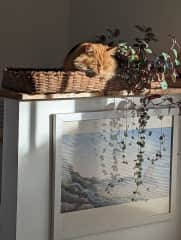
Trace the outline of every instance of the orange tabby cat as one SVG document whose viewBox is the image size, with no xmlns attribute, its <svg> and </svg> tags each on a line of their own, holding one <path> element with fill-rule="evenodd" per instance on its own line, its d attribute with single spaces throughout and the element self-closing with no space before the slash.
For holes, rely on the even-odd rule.
<svg viewBox="0 0 181 240">
<path fill-rule="evenodd" d="M 115 55 L 116 48 L 110 48 L 109 46 L 101 44 L 95 43 L 82 43 L 72 49 L 65 59 L 63 67 L 65 71 L 73 71 L 75 70 L 82 71 L 86 72 L 89 76 L 93 76 L 98 75 L 108 80 L 112 78 L 116 73 L 116 72 L 118 65 L 116 60 L 114 57 L 114 53 Z"/>
</svg>

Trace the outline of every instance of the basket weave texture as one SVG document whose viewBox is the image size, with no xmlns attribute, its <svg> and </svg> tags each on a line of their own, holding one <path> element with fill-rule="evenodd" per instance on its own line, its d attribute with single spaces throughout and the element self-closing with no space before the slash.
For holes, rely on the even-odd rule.
<svg viewBox="0 0 181 240">
<path fill-rule="evenodd" d="M 126 90 L 128 89 L 128 85 L 126 81 L 119 78 L 114 78 L 110 80 L 106 80 L 102 78 L 96 77 L 88 77 L 85 73 L 77 71 L 73 72 L 65 72 L 59 69 L 42 69 L 38 70 L 34 69 L 27 69 L 9 68 L 5 68 L 3 74 L 2 87 L 16 91 L 21 92 L 32 94 L 38 94 L 61 93 L 70 93 L 93 92 L 105 92 Z"/>
</svg>

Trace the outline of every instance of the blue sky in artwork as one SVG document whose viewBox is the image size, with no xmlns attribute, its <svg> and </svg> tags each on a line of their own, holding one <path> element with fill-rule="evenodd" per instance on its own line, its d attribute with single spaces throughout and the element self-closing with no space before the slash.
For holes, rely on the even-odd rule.
<svg viewBox="0 0 181 240">
<path fill-rule="evenodd" d="M 63 139 L 64 147 L 64 159 L 72 163 L 75 168 L 75 170 L 79 172 L 82 176 L 92 177 L 93 176 L 100 177 L 100 163 L 98 158 L 96 154 L 104 143 L 100 137 L 100 133 L 84 133 L 72 135 L 64 135 Z M 164 145 L 165 150 L 163 153 L 163 158 L 156 163 L 157 168 L 155 168 L 155 174 L 161 171 L 163 175 L 168 175 L 168 170 L 170 165 L 171 133 L 171 128 L 167 127 L 162 129 L 166 137 Z M 161 133 L 161 128 L 154 128 L 147 131 L 152 131 L 152 135 L 150 136 L 147 135 L 145 151 L 146 152 L 145 156 L 150 157 L 155 153 L 155 151 L 159 149 L 159 137 Z M 126 153 L 128 161 L 134 160 L 137 153 L 137 147 L 136 143 L 128 147 Z M 109 167 L 109 162 L 112 157 L 112 151 L 107 146 L 107 163 Z M 132 133 L 136 137 L 136 130 L 129 130 L 128 133 L 128 141 L 132 142 L 131 137 Z M 149 161 L 145 161 L 145 165 L 150 165 Z"/>
<path fill-rule="evenodd" d="M 62 212 L 77 211 L 83 209 L 88 209 L 93 207 L 97 207 L 99 201 L 99 207 L 109 205 L 128 203 L 130 202 L 133 196 L 136 186 L 134 179 L 134 171 L 135 161 L 138 149 L 137 143 L 137 130 L 131 128 L 128 132 L 126 157 L 128 164 L 123 164 L 122 153 L 119 153 L 117 157 L 118 161 L 118 169 L 119 177 L 125 180 L 121 183 L 116 182 L 115 187 L 111 190 L 111 194 L 107 194 L 105 191 L 106 186 L 111 181 L 111 174 L 114 173 L 112 169 L 113 161 L 113 147 L 108 144 L 101 135 L 102 131 L 76 133 L 63 136 L 62 147 L 63 151 L 61 153 L 63 161 L 63 169 L 62 178 L 65 185 L 70 187 L 71 192 L 72 186 L 80 185 L 79 177 L 74 181 L 72 177 L 73 176 L 80 176 L 80 181 L 82 181 L 86 184 L 87 179 L 97 178 L 97 183 L 93 184 L 95 186 L 88 186 L 84 188 L 84 192 L 89 193 L 90 197 L 88 206 L 85 204 L 78 207 L 74 202 L 69 202 L 72 197 L 72 193 L 68 192 L 67 187 L 62 189 Z M 145 160 L 143 166 L 143 183 L 139 189 L 141 195 L 138 196 L 140 200 L 145 200 L 161 198 L 168 198 L 170 191 L 170 177 L 171 155 L 172 133 L 172 127 L 165 127 L 163 128 L 151 128 L 147 129 L 145 134 L 146 138 L 145 155 Z M 163 154 L 161 159 L 152 164 L 148 157 L 151 159 L 160 148 L 160 141 L 159 139 L 161 134 L 165 135 L 164 145 L 162 146 Z M 106 149 L 104 156 L 104 163 L 107 174 L 105 175 L 101 166 L 100 153 L 101 155 L 104 148 Z M 103 135 L 110 139 L 110 132 L 108 131 Z M 74 173 L 71 173 L 70 168 L 66 166 L 71 166 Z M 93 203 L 90 196 L 94 196 L 94 205 Z M 121 131 L 119 133 L 121 137 L 124 133 Z M 116 142 L 109 140 L 114 145 Z M 153 133 L 149 137 L 149 132 Z M 135 139 L 131 139 L 133 135 Z"/>
</svg>

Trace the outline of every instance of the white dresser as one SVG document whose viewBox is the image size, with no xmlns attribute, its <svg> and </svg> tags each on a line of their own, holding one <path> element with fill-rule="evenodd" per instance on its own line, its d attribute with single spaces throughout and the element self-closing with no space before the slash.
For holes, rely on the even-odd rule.
<svg viewBox="0 0 181 240">
<path fill-rule="evenodd" d="M 4 131 L 2 175 L 2 198 L 0 210 L 0 239 L 5 240 L 49 240 L 50 232 L 50 218 L 51 168 L 50 146 L 51 138 L 51 115 L 57 113 L 67 113 L 106 110 L 114 108 L 115 99 L 111 97 L 93 97 L 89 98 L 85 96 L 71 95 L 34 96 L 7 92 L 3 93 L 4 101 Z M 171 240 L 169 239 L 179 240 L 181 235 L 180 227 L 181 217 L 181 193 L 180 186 L 178 186 L 177 203 L 177 214 L 171 221 L 120 231 L 81 238 L 85 240 L 129 240 L 135 239 L 144 240 L 146 235 L 147 240 Z M 181 164 L 179 160 L 178 167 L 178 176 L 181 176 Z"/>
</svg>

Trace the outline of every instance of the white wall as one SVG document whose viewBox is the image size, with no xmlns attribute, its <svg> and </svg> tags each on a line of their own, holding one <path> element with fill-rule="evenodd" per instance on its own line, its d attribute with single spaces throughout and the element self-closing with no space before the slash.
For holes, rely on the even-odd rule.
<svg viewBox="0 0 181 240">
<path fill-rule="evenodd" d="M 22 67 L 62 67 L 62 60 L 63 60 L 68 48 L 69 34 L 70 29 L 69 26 L 70 20 L 69 16 L 70 8 L 70 0 L 55 0 L 52 2 L 49 0 L 17 0 L 13 1 L 9 0 L 1 0 L 0 3 L 0 84 L 2 77 L 2 68 L 7 66 Z M 2 128 L 3 111 L 2 107 L 2 103 L 0 100 L 0 128 Z"/>
<path fill-rule="evenodd" d="M 55 0 L 52 2 L 48 0 L 1 0 L 0 3 L 0 84 L 2 77 L 2 68 L 6 66 L 25 67 L 61 67 L 63 58 L 66 53 L 68 48 L 69 34 L 70 29 L 69 26 L 70 20 L 69 16 L 70 4 L 70 0 Z M 0 128 L 2 128 L 3 110 L 2 101 L 0 101 Z"/>
<path fill-rule="evenodd" d="M 63 60 L 68 48 L 69 30 L 69 16 L 70 4 L 69 0 L 56 0 L 52 1 L 48 0 L 1 0 L 0 3 L 0 84 L 2 77 L 2 68 L 7 66 L 22 67 L 62 67 L 62 60 Z M 0 100 L 0 128 L 2 128 L 3 122 L 3 104 Z M 0 158 L 0 167 L 1 165 L 1 156 Z M 0 177 L 1 175 L 1 169 L 0 171 Z"/>
<path fill-rule="evenodd" d="M 69 27 L 68 29 L 69 19 L 69 0 L 54 0 L 53 2 L 48 0 L 18 0 L 14 1 L 8 0 L 1 0 L 0 7 L 0 67 L 5 66 L 16 66 L 18 67 L 23 66 L 30 67 L 28 66 L 40 67 L 61 66 L 61 62 L 67 49 L 68 35 Z"/>
<path fill-rule="evenodd" d="M 68 49 L 76 43 L 81 41 L 94 39 L 95 35 L 100 33 L 107 27 L 119 27 L 121 30 L 121 38 L 130 41 L 133 39 L 136 33 L 133 27 L 136 24 L 144 24 L 152 27 L 158 35 L 160 40 L 159 48 L 167 47 L 167 37 L 168 33 L 174 33 L 181 40 L 180 22 L 181 16 L 180 12 L 181 6 L 180 0 L 167 1 L 161 0 L 151 0 L 153 1 L 139 0 L 135 1 L 129 0 L 125 1 L 115 0 L 110 1 L 98 0 L 100 1 L 93 0 L 89 1 L 81 0 L 55 0 L 52 2 L 48 0 L 18 0 L 14 1 L 8 0 L 1 0 L 0 7 L 0 68 L 7 66 L 19 66 L 54 67 L 62 66 L 62 61 Z"/>
<path fill-rule="evenodd" d="M 116 27 L 120 28 L 121 32 L 121 39 L 131 42 L 137 34 L 133 27 L 137 24 L 140 25 L 144 24 L 144 25 L 153 27 L 154 32 L 158 34 L 160 41 L 158 44 L 158 49 L 167 48 L 168 39 L 167 37 L 169 33 L 173 33 L 181 40 L 181 32 L 180 27 L 181 15 L 180 11 L 181 7 L 181 0 L 175 0 L 172 1 L 168 0 L 150 0 L 152 1 L 144 0 L 135 0 L 137 1 L 129 0 L 114 0 L 110 1 L 100 0 L 99 1 L 95 0 L 88 1 L 82 0 L 78 0 L 74 1 L 71 1 L 71 20 L 72 24 L 71 33 L 71 41 L 72 45 L 78 42 L 83 41 L 94 39 L 95 35 L 101 33 L 108 27 Z"/>
</svg>

